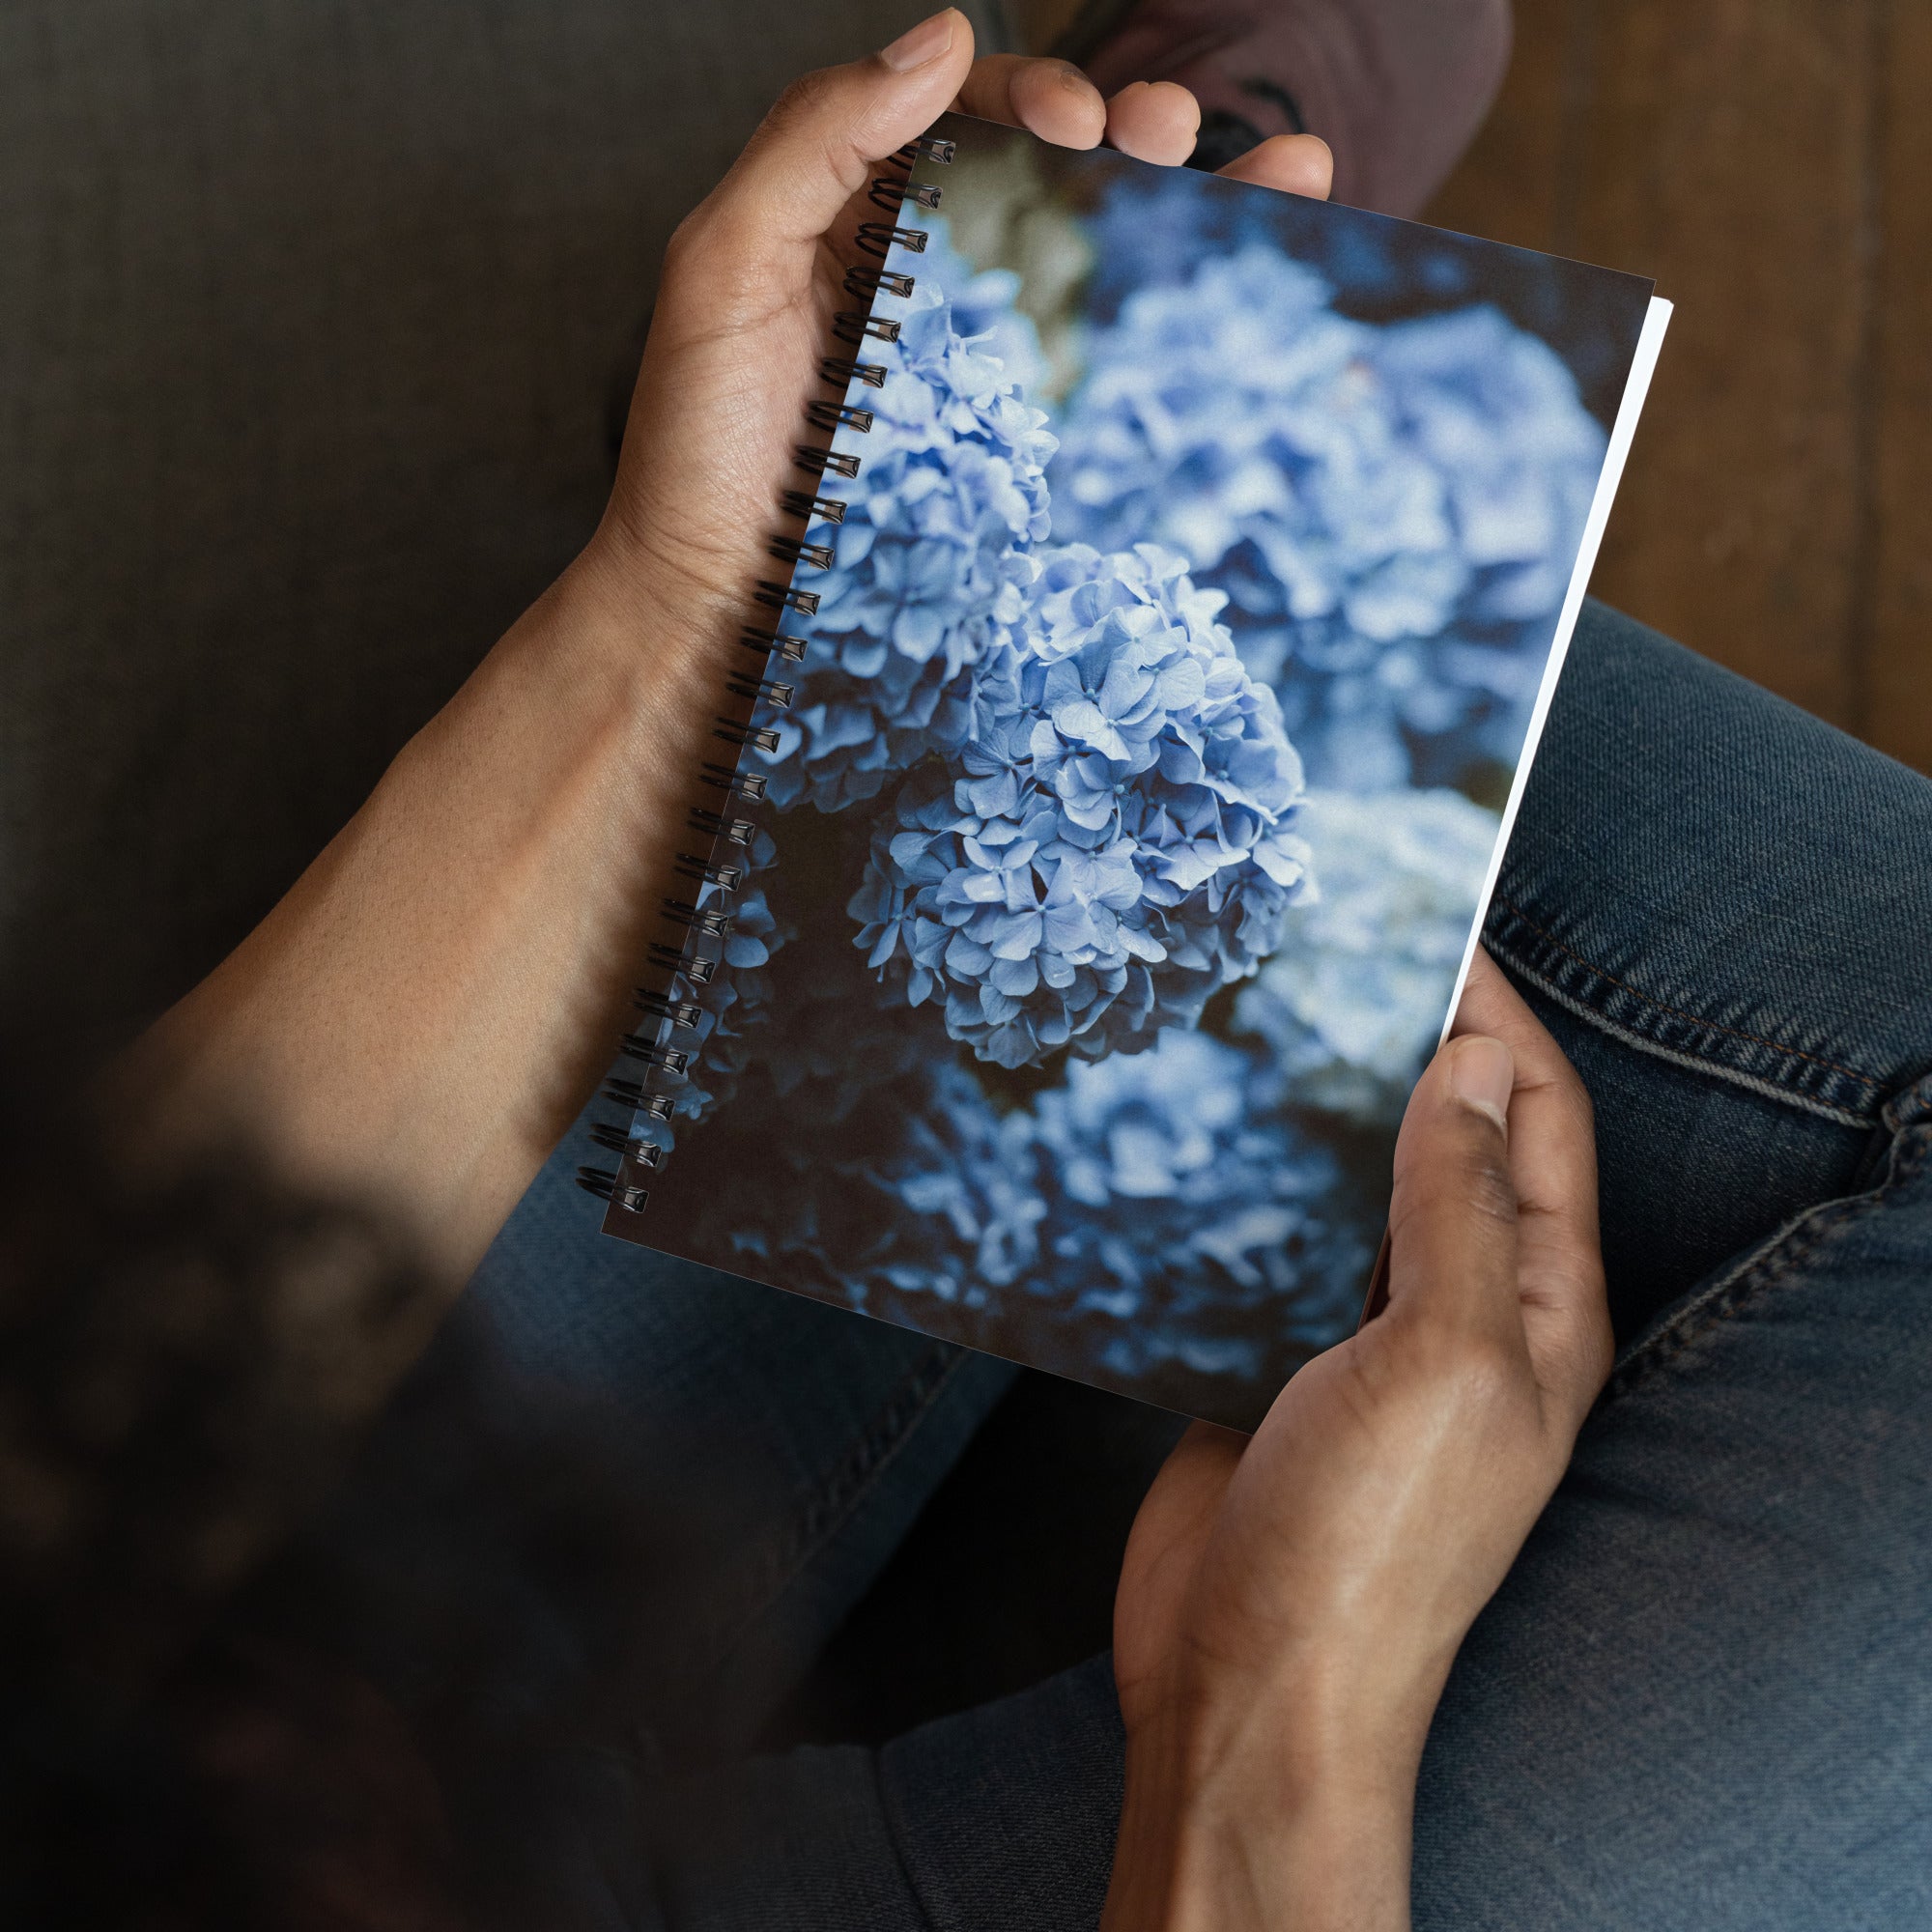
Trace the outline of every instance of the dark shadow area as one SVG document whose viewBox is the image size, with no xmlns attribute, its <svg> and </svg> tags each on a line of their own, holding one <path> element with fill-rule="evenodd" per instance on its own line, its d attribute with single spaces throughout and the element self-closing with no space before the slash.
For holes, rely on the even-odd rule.
<svg viewBox="0 0 1932 1932">
<path fill-rule="evenodd" d="M 999 1405 L 887 1568 L 761 1742 L 770 1748 L 832 1741 L 878 1744 L 928 1719 L 1020 1690 L 1110 1646 L 1114 1592 L 1126 1541 L 1142 1496 L 1185 1425 L 1184 1418 L 1096 1389 L 1028 1370 Z"/>
</svg>

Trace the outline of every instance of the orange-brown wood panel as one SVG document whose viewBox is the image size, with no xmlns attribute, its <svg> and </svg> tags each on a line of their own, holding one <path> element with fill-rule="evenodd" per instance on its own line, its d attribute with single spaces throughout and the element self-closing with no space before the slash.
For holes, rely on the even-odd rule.
<svg viewBox="0 0 1932 1932">
<path fill-rule="evenodd" d="M 1879 256 L 1871 397 L 1871 569 L 1865 628 L 1859 639 L 1861 698 L 1861 735 L 1902 759 L 1932 772 L 1932 7 L 1923 0 L 1892 0 L 1882 45 L 1878 193 Z"/>
<path fill-rule="evenodd" d="M 1498 99 L 1471 149 L 1424 215 L 1435 225 L 1548 251 L 1557 247 L 1559 185 L 1569 179 L 1565 108 L 1576 78 L 1571 58 L 1576 39 L 1577 0 L 1518 0 L 1513 59 Z"/>
<path fill-rule="evenodd" d="M 1494 121 L 1433 212 L 1435 218 L 1653 276 L 1678 308 L 1594 582 L 1598 594 L 1832 720 L 1857 726 L 1862 707 L 1853 638 L 1868 600 L 1860 589 L 1869 533 L 1863 504 L 1871 259 L 1866 223 L 1872 153 L 1874 0 L 1518 0 L 1520 52 Z"/>
<path fill-rule="evenodd" d="M 1678 308 L 1598 571 L 1599 593 L 1834 723 L 1857 724 L 1851 641 L 1861 556 L 1862 374 L 1870 271 L 1865 229 L 1870 121 L 1870 0 L 1613 0 L 1601 7 L 1575 219 L 1579 253 L 1653 274 Z"/>
</svg>

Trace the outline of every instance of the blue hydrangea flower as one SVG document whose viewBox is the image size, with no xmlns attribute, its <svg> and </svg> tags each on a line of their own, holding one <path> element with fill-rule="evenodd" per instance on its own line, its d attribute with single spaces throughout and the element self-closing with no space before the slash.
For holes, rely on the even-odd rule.
<svg viewBox="0 0 1932 1932">
<path fill-rule="evenodd" d="M 984 1306 L 989 1291 L 1009 1287 L 1037 1263 L 1039 1225 L 1048 1208 L 1034 1182 L 1033 1123 L 1023 1112 L 999 1117 L 973 1077 L 951 1063 L 938 1064 L 924 1108 L 906 1117 L 906 1129 L 888 1153 L 864 1163 L 865 1182 L 894 1196 L 904 1210 L 899 1226 L 942 1236 L 921 1256 L 909 1240 L 899 1253 L 875 1264 L 874 1275 L 900 1293 L 924 1293 Z"/>
<path fill-rule="evenodd" d="M 1320 887 L 1291 912 L 1281 949 L 1236 998 L 1235 1029 L 1265 1040 L 1271 1060 L 1269 1094 L 1278 1101 L 1393 1126 L 1437 1040 L 1500 830 L 1500 817 L 1451 790 L 1361 795 L 1311 793 L 1300 815 L 1319 867 Z"/>
<path fill-rule="evenodd" d="M 1052 471 L 1058 532 L 1110 548 L 1148 538 L 1181 549 L 1203 586 L 1223 589 L 1243 660 L 1281 696 L 1288 726 L 1318 782 L 1361 790 L 1461 774 L 1474 758 L 1516 759 L 1602 459 L 1605 440 L 1555 353 L 1487 307 L 1376 327 L 1336 314 L 1325 280 L 1268 245 L 1206 260 L 1184 285 L 1146 287 L 1125 299 L 1115 326 L 1096 332 Z"/>
<path fill-rule="evenodd" d="M 812 540 L 834 545 L 832 570 L 798 579 L 821 598 L 793 706 L 776 722 L 781 743 L 767 758 L 770 796 L 782 810 L 806 800 L 826 811 L 870 797 L 928 751 L 956 749 L 970 724 L 970 690 L 961 673 L 1001 643 L 1021 614 L 1034 569 L 1028 552 L 1048 528 L 1044 466 L 1055 446 L 1043 417 L 1015 395 L 998 359 L 961 339 L 950 305 L 928 275 L 922 275 L 911 298 L 880 300 L 879 313 L 897 311 L 902 332 L 895 344 L 866 343 L 864 355 L 890 372 L 877 391 L 855 384 L 850 399 L 874 414 L 869 434 L 839 430 L 834 445 L 862 459 L 857 479 L 828 479 L 824 489 L 849 504 L 841 525 L 815 526 Z"/>
<path fill-rule="evenodd" d="M 997 1114 L 972 1077 L 951 1062 L 927 1062 L 907 1079 L 871 1091 L 856 1121 L 821 1126 L 810 1144 L 783 1138 L 765 1151 L 753 1177 L 733 1166 L 709 1206 L 711 1231 L 730 1254 L 781 1264 L 786 1278 L 825 1282 L 849 1305 L 877 1312 L 890 1297 L 917 1297 L 982 1309 L 1037 1264 L 1037 1227 L 1047 1208 L 1036 1183 L 1031 1117 Z"/>
<path fill-rule="evenodd" d="M 925 229 L 927 236 L 925 250 L 915 256 L 897 252 L 892 258 L 892 267 L 914 274 L 921 294 L 927 286 L 941 293 L 951 307 L 952 327 L 972 350 L 1001 362 L 1004 380 L 1022 400 L 1038 395 L 1047 368 L 1036 323 L 1016 305 L 1022 290 L 1021 276 L 1012 269 L 979 270 L 953 246 L 949 221 L 941 213 L 910 209 L 899 217 L 904 225 Z"/>
<path fill-rule="evenodd" d="M 1407 441 L 1440 478 L 1461 558 L 1471 576 L 1463 612 L 1477 621 L 1528 622 L 1555 612 L 1567 591 L 1581 533 L 1594 497 L 1606 443 L 1603 430 L 1581 406 L 1573 375 L 1546 342 L 1517 327 L 1492 306 L 1479 306 L 1390 325 L 1377 331 L 1372 359 Z"/>
<path fill-rule="evenodd" d="M 973 733 L 955 754 L 916 771 L 873 834 L 868 870 L 849 906 L 870 967 L 913 1007 L 942 1001 L 948 1033 L 1003 1066 L 1027 1065 L 1065 1044 L 1085 1056 L 1147 1044 L 1163 1024 L 1191 1023 L 1217 987 L 1249 975 L 1277 943 L 1287 909 L 1304 886 L 1308 850 L 1293 827 L 1302 776 L 1271 694 L 1248 678 L 1214 614 L 1218 600 L 1195 590 L 1179 556 L 1148 545 L 1112 556 L 1079 546 L 1046 553 L 1017 639 L 975 668 Z"/>
<path fill-rule="evenodd" d="M 1101 1358 L 1115 1374 L 1137 1377 L 1169 1360 L 1204 1374 L 1260 1377 L 1294 1343 L 1321 1346 L 1339 1338 L 1359 1303 L 1371 1255 L 1362 1206 L 1350 1195 L 1331 1153 L 1254 1104 L 1252 1062 L 1236 1048 L 1198 1032 L 1166 1030 L 1147 1053 L 1067 1064 L 1065 1087 L 1040 1095 L 1033 1114 L 1049 1210 L 1042 1224 L 1042 1279 L 1071 1312 L 1095 1312 L 1113 1320 Z"/>
<path fill-rule="evenodd" d="M 1374 1250 L 1369 1212 L 1326 1151 L 1301 1138 L 1290 1121 L 1259 1115 L 1249 1094 L 1253 1065 L 1240 1051 L 1203 1035 L 1170 1030 L 1146 1054 L 1069 1064 L 1066 1086 L 1003 1113 L 965 1067 L 940 1060 L 869 1094 L 850 1120 L 758 1145 L 758 1159 L 726 1159 L 699 1208 L 697 1252 L 824 1292 L 853 1306 L 922 1325 L 947 1307 L 947 1331 L 1077 1376 L 1101 1371 L 1132 1383 L 1173 1367 L 1233 1386 L 1282 1379 L 1310 1350 L 1341 1339 L 1356 1312 Z"/>
</svg>

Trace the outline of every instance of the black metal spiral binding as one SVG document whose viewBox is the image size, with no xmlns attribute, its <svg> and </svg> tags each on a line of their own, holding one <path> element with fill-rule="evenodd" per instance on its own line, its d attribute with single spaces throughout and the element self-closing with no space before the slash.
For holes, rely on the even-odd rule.
<svg viewBox="0 0 1932 1932">
<path fill-rule="evenodd" d="M 840 340 L 857 345 L 868 338 L 888 342 L 895 342 L 900 338 L 901 325 L 895 320 L 872 317 L 867 311 L 838 311 L 835 316 L 833 333 Z"/>
<path fill-rule="evenodd" d="M 696 1002 L 676 999 L 670 995 L 639 987 L 633 993 L 633 1004 L 636 1009 L 653 1017 L 668 1020 L 675 1027 L 688 1030 L 696 1026 L 702 1016 L 702 1006 Z"/>
<path fill-rule="evenodd" d="M 781 507 L 784 513 L 809 521 L 817 518 L 835 525 L 842 525 L 848 506 L 846 501 L 802 491 L 788 490 L 781 495 Z"/>
<path fill-rule="evenodd" d="M 696 986 L 706 984 L 712 979 L 717 960 L 660 943 L 653 943 L 649 949 L 648 956 L 651 963 L 685 978 Z"/>
<path fill-rule="evenodd" d="M 655 1123 L 669 1120 L 672 1110 L 671 1096 L 667 1094 L 650 1092 L 638 1081 L 613 1076 L 606 1082 L 602 1094 L 603 1098 L 635 1114 L 639 1114 Z"/>
<path fill-rule="evenodd" d="M 834 549 L 830 546 L 810 544 L 798 539 L 783 537 L 774 537 L 768 541 L 768 553 L 781 560 L 808 564 L 815 568 L 829 570 L 834 564 Z"/>
<path fill-rule="evenodd" d="M 728 744 L 768 753 L 778 750 L 781 742 L 780 734 L 776 729 L 747 725 L 722 715 L 715 720 L 713 736 Z"/>
<path fill-rule="evenodd" d="M 861 459 L 854 455 L 799 445 L 794 449 L 794 460 L 798 467 L 815 474 L 835 474 L 849 478 L 860 474 Z"/>
<path fill-rule="evenodd" d="M 622 1182 L 620 1175 L 602 1168 L 586 1165 L 579 1167 L 575 1178 L 578 1185 L 630 1212 L 640 1212 L 648 1202 L 648 1191 L 640 1186 Z"/>
<path fill-rule="evenodd" d="M 801 662 L 807 648 L 807 639 L 794 636 L 747 626 L 742 632 L 738 640 L 741 645 L 757 653 L 768 660 L 774 656 L 786 663 Z"/>
<path fill-rule="evenodd" d="M 941 206 L 942 190 L 938 185 L 912 185 L 902 177 L 883 176 L 874 178 L 868 188 L 868 199 L 887 213 L 896 214 L 903 203 L 909 201 L 922 209 L 936 210 Z"/>
<path fill-rule="evenodd" d="M 869 299 L 882 293 L 901 298 L 909 297 L 916 289 L 916 277 L 898 272 L 855 266 L 846 270 L 842 283 L 845 292 L 857 298 Z"/>
<path fill-rule="evenodd" d="M 926 244 L 926 231 L 910 229 L 884 223 L 866 222 L 857 231 L 856 245 L 866 252 L 883 260 L 895 245 L 901 246 L 911 253 L 923 253 Z"/>
<path fill-rule="evenodd" d="M 589 1138 L 597 1145 L 616 1153 L 627 1155 L 645 1168 L 654 1170 L 662 1164 L 664 1150 L 659 1146 L 611 1123 L 596 1122 L 589 1128 Z"/>
<path fill-rule="evenodd" d="M 808 419 L 815 426 L 830 432 L 841 427 L 849 427 L 861 434 L 869 434 L 875 418 L 872 412 L 848 405 L 816 400 L 807 406 Z"/>
<path fill-rule="evenodd" d="M 821 359 L 819 366 L 822 379 L 842 390 L 854 380 L 873 389 L 883 386 L 888 372 L 885 364 L 864 362 L 848 357 L 826 356 Z"/>
<path fill-rule="evenodd" d="M 668 1046 L 639 1034 L 629 1034 L 620 1038 L 619 1047 L 623 1053 L 647 1066 L 661 1067 L 671 1074 L 682 1074 L 687 1071 L 690 1056 L 686 1050 Z"/>
<path fill-rule="evenodd" d="M 687 823 L 690 829 L 712 838 L 714 841 L 745 846 L 751 843 L 755 828 L 753 821 L 742 818 L 728 817 L 701 807 L 692 807 L 688 812 Z"/>
<path fill-rule="evenodd" d="M 706 761 L 700 768 L 700 781 L 732 795 L 754 801 L 763 799 L 766 788 L 766 781 L 763 775 L 739 772 L 735 767 L 728 767 Z"/>
<path fill-rule="evenodd" d="M 815 614 L 820 600 L 818 595 L 766 580 L 759 580 L 754 595 L 756 601 L 773 609 L 790 609 L 806 615 Z"/>
<path fill-rule="evenodd" d="M 748 673 L 734 672 L 727 677 L 725 688 L 733 694 L 755 701 L 764 700 L 780 711 L 788 707 L 795 692 L 792 685 L 776 679 L 753 676 Z"/>
<path fill-rule="evenodd" d="M 736 890 L 743 880 L 745 868 L 737 864 L 720 863 L 698 855 L 678 853 L 672 869 L 677 875 L 695 879 L 701 883 L 716 885 L 726 892 Z"/>
<path fill-rule="evenodd" d="M 673 923 L 687 927 L 702 937 L 722 938 L 728 932 L 731 923 L 729 915 L 715 908 L 701 908 L 680 899 L 668 897 L 660 902 L 663 915 Z"/>
<path fill-rule="evenodd" d="M 679 988 L 700 989 L 713 982 L 731 930 L 732 915 L 717 900 L 738 891 L 749 874 L 743 856 L 757 831 L 752 819 L 701 806 L 691 807 L 686 823 L 712 842 L 708 853 L 679 852 L 672 870 L 699 884 L 701 904 L 668 896 L 660 901 L 660 916 L 686 934 L 679 944 L 651 943 L 648 963 L 670 976 L 668 986 L 636 988 L 633 1006 L 658 1027 L 693 1033 L 704 1023 L 704 1005 Z M 649 1192 L 632 1177 L 661 1170 L 667 1151 L 641 1129 L 670 1122 L 675 1102 L 654 1080 L 611 1077 L 601 1096 L 630 1114 L 630 1123 L 593 1122 L 588 1133 L 596 1146 L 620 1157 L 618 1171 L 587 1165 L 577 1170 L 578 1184 L 627 1213 L 642 1211 Z M 926 250 L 927 231 L 899 225 L 898 217 L 907 206 L 932 211 L 941 205 L 941 187 L 910 181 L 911 168 L 921 160 L 950 166 L 957 151 L 951 140 L 922 135 L 893 156 L 907 173 L 879 175 L 870 182 L 867 198 L 893 220 L 862 222 L 855 238 L 860 250 L 883 263 L 895 246 L 916 255 Z M 878 296 L 909 297 L 917 287 L 914 275 L 855 264 L 845 272 L 843 289 L 867 306 L 836 313 L 833 334 L 847 345 L 899 341 L 901 324 L 869 312 Z M 830 355 L 818 364 L 823 381 L 841 391 L 841 400 L 810 402 L 807 417 L 820 431 L 870 434 L 874 412 L 842 401 L 850 387 L 883 388 L 888 365 Z M 653 1075 L 681 1080 L 690 1069 L 693 1052 L 642 1030 L 623 1036 L 619 1050 Z M 707 759 L 696 777 L 731 804 L 755 804 L 767 794 L 766 777 Z M 746 669 L 726 674 L 725 689 L 732 696 L 778 711 L 792 703 L 794 685 Z M 766 663 L 798 663 L 807 652 L 806 639 L 756 625 L 744 627 L 737 641 Z M 805 490 L 785 490 L 779 507 L 804 524 L 842 525 L 849 505 L 839 498 Z M 714 719 L 713 736 L 740 751 L 775 752 L 782 741 L 777 729 L 722 714 Z M 800 443 L 793 452 L 796 466 L 813 477 L 857 477 L 863 460 L 848 452 Z M 837 546 L 775 535 L 769 554 L 795 568 L 833 569 Z M 810 616 L 818 611 L 818 594 L 761 578 L 753 593 L 761 606 Z"/>
</svg>

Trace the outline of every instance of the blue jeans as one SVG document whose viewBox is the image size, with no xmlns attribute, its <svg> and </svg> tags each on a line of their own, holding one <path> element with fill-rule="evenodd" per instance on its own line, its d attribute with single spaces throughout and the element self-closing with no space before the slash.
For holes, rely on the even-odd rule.
<svg viewBox="0 0 1932 1932">
<path fill-rule="evenodd" d="M 1577 1065 L 1597 1102 L 1605 1251 L 1622 1354 L 1561 1490 L 1463 1651 L 1432 1732 L 1418 1792 L 1413 1888 L 1418 1927 L 1898 1928 L 1932 1923 L 1932 784 L 1615 614 L 1590 606 L 1579 629 L 1487 930 L 1487 942 Z M 685 1500 L 682 1583 L 632 1621 L 648 1664 L 582 1719 L 592 1640 L 566 1594 L 516 1617 L 508 1703 L 579 1711 L 571 1721 L 505 1727 L 518 1742 L 460 1807 L 499 1855 L 487 1885 L 504 1921 L 622 1929 L 1092 1927 L 1105 1889 L 1121 1787 L 1122 1739 L 1106 1659 L 889 1744 L 737 1756 L 882 1566 L 1012 1373 L 911 1334 L 593 1237 L 563 1150 L 504 1230 L 444 1342 L 502 1415 L 602 1431 L 627 1492 Z M 385 1662 L 408 1694 L 434 1702 L 438 1667 L 403 1643 Z"/>
</svg>

